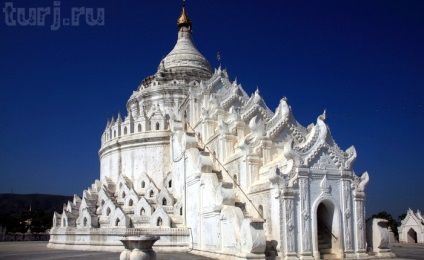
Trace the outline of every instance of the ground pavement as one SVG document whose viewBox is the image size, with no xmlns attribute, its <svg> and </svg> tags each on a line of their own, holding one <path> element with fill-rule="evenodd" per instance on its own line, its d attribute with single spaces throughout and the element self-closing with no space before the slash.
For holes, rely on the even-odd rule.
<svg viewBox="0 0 424 260">
<path fill-rule="evenodd" d="M 115 260 L 119 259 L 119 253 L 107 252 L 75 251 L 73 250 L 58 250 L 46 248 L 47 242 L 0 242 L 0 259 L 21 260 L 43 260 L 66 259 L 79 259 L 102 260 Z M 401 244 L 397 243 L 391 245 L 393 252 L 398 255 L 399 259 L 407 259 L 424 260 L 424 244 Z M 157 260 L 207 260 L 211 258 L 208 258 L 185 253 L 157 253 Z"/>
<path fill-rule="evenodd" d="M 400 243 L 392 243 L 394 244 L 390 244 L 390 247 L 395 254 L 399 257 L 405 259 L 410 259 L 423 260 L 424 258 L 424 244 L 420 244 Z"/>
<path fill-rule="evenodd" d="M 120 253 L 114 252 L 98 252 L 86 251 L 64 250 L 59 250 L 47 248 L 47 242 L 38 242 L 33 241 L 29 242 L 0 242 L 0 259 L 21 260 L 44 260 L 67 259 L 79 259 L 102 260 L 118 260 Z M 208 260 L 209 258 L 193 255 L 188 253 L 157 253 L 157 260 Z"/>
</svg>

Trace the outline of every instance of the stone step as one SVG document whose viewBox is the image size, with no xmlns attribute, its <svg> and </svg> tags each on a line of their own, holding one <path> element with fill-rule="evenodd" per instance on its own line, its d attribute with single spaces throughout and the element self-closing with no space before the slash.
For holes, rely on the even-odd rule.
<svg viewBox="0 0 424 260">
<path fill-rule="evenodd" d="M 212 172 L 216 174 L 218 179 L 218 181 L 222 181 L 223 180 L 222 171 L 220 170 L 212 170 Z"/>
<path fill-rule="evenodd" d="M 250 219 L 253 218 L 247 211 L 246 208 L 246 203 L 242 202 L 238 200 L 236 200 L 235 203 L 235 207 L 239 207 L 241 210 L 245 219 L 250 218 Z"/>
<path fill-rule="evenodd" d="M 319 251 L 321 255 L 322 253 L 322 255 L 325 254 L 331 254 L 331 248 L 323 248 L 321 249 L 320 247 Z"/>
<path fill-rule="evenodd" d="M 334 254 L 323 254 L 325 255 L 321 255 L 321 259 L 327 260 L 338 259 L 340 259 Z"/>
<path fill-rule="evenodd" d="M 246 212 L 246 203 L 244 203 L 240 201 L 235 201 L 235 206 L 240 208 L 242 211 L 242 212 Z"/>
<path fill-rule="evenodd" d="M 321 251 L 331 249 L 331 245 L 327 244 L 322 244 L 324 245 L 318 245 L 318 250 Z"/>
<path fill-rule="evenodd" d="M 319 238 L 318 240 L 318 244 L 323 244 L 327 242 L 326 240 L 321 238 L 322 239 Z"/>
</svg>

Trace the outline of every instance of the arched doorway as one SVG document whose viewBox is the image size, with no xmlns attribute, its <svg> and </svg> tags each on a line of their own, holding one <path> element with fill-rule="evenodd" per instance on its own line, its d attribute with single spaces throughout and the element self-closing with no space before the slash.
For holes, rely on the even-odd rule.
<svg viewBox="0 0 424 260">
<path fill-rule="evenodd" d="M 413 228 L 410 228 L 408 232 L 407 233 L 407 243 L 417 243 L 417 234 Z"/>
<path fill-rule="evenodd" d="M 340 241 L 340 231 L 339 216 L 334 205 L 331 201 L 326 200 L 319 203 L 316 212 L 316 242 L 317 250 L 322 258 L 340 258 L 341 245 Z"/>
</svg>

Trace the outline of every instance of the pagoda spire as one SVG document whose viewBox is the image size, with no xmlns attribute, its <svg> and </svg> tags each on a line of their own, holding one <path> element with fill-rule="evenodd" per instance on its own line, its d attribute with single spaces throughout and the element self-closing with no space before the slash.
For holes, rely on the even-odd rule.
<svg viewBox="0 0 424 260">
<path fill-rule="evenodd" d="M 189 29 L 191 31 L 192 24 L 190 19 L 188 17 L 186 13 L 185 6 L 185 0 L 183 0 L 182 3 L 182 12 L 180 16 L 177 21 L 177 23 L 179 30 L 184 27 Z"/>
</svg>

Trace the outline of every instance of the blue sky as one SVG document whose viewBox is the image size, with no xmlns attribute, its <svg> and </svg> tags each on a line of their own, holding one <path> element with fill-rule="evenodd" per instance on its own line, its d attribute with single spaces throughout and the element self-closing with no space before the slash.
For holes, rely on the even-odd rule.
<svg viewBox="0 0 424 260">
<path fill-rule="evenodd" d="M 270 108 L 274 110 L 283 96 L 287 97 L 296 119 L 305 126 L 316 122 L 317 117 L 327 108 L 329 126 L 334 138 L 343 150 L 354 144 L 359 156 L 353 168 L 358 175 L 368 170 L 371 182 L 367 188 L 367 215 L 386 210 L 396 217 L 410 208 L 423 210 L 424 156 L 424 89 L 424 1 L 361 0 L 351 1 L 231 1 L 217 0 L 212 1 L 187 1 L 187 12 L 192 21 L 195 44 L 213 66 L 217 67 L 216 53 L 220 52 L 222 66 L 227 68 L 232 79 L 236 77 L 248 93 L 254 92 L 257 86 Z M 44 193 L 69 195 L 82 193 L 99 175 L 98 151 L 101 138 L 107 119 L 121 111 L 124 115 L 126 101 L 144 78 L 154 73 L 160 61 L 175 45 L 177 34 L 176 20 L 181 12 L 181 2 L 177 0 L 139 1 L 60 1 L 61 18 L 70 17 L 71 7 L 105 8 L 105 24 L 91 27 L 82 18 L 79 26 L 62 26 L 57 30 L 51 30 L 52 16 L 46 16 L 46 26 L 6 26 L 5 1 L 1 2 L 0 36 L 0 105 L 2 125 L 0 129 L 0 193 Z M 53 1 L 11 1 L 14 8 L 24 8 L 27 16 L 29 7 L 54 7 Z"/>
</svg>

